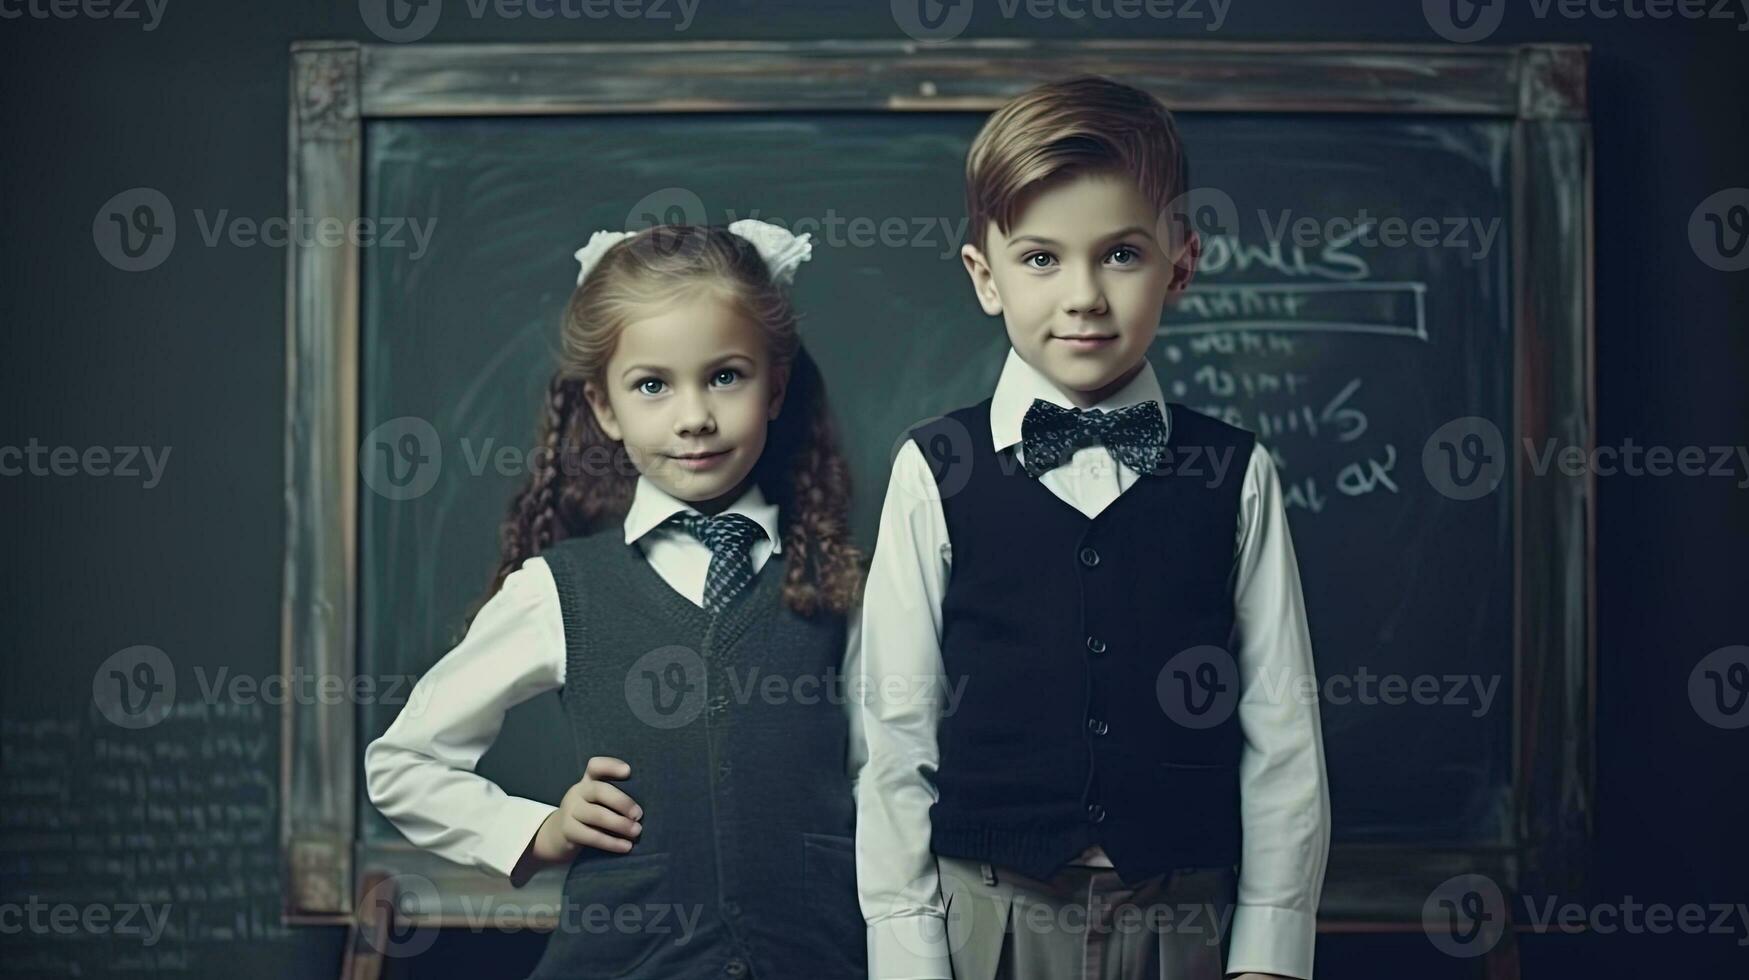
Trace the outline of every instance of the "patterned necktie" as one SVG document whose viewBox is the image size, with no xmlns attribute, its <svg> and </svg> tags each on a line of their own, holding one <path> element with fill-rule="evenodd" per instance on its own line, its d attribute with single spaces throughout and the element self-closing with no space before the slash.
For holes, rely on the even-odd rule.
<svg viewBox="0 0 1749 980">
<path fill-rule="evenodd" d="M 1113 411 L 1094 409 L 1066 408 L 1035 398 L 1024 417 L 1022 427 L 1023 466 L 1028 475 L 1036 479 L 1052 469 L 1069 461 L 1077 449 L 1090 444 L 1103 444 L 1118 461 L 1141 474 L 1154 473 L 1165 453 L 1167 433 L 1158 402 L 1148 401 Z"/>
<path fill-rule="evenodd" d="M 709 517 L 695 513 L 681 512 L 670 518 L 711 550 L 712 557 L 709 565 L 704 593 L 704 606 L 711 611 L 722 611 L 753 578 L 750 550 L 754 542 L 764 535 L 763 529 L 755 521 L 739 513 L 725 513 Z"/>
</svg>

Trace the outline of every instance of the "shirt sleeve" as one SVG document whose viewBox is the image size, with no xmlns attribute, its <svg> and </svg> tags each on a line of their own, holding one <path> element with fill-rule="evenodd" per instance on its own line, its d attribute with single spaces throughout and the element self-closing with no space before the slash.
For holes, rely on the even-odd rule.
<svg viewBox="0 0 1749 980">
<path fill-rule="evenodd" d="M 1240 539 L 1235 571 L 1235 648 L 1243 692 L 1237 709 L 1245 741 L 1240 766 L 1243 843 L 1227 973 L 1257 972 L 1306 979 L 1312 978 L 1317 908 L 1326 868 L 1331 822 L 1314 666 L 1302 591 L 1277 473 L 1269 454 L 1259 443 L 1250 460 L 1241 498 Z"/>
<path fill-rule="evenodd" d="M 932 851 L 929 809 L 938 797 L 933 779 L 938 765 L 937 729 L 945 684 L 940 648 L 941 604 L 949 561 L 947 530 L 935 481 L 916 443 L 906 440 L 894 462 L 865 593 L 860 642 L 861 659 L 855 687 L 862 709 L 867 758 L 859 779 L 856 845 L 859 898 L 867 929 L 870 980 L 949 980 L 952 975 L 938 871 Z"/>
<path fill-rule="evenodd" d="M 841 676 L 846 685 L 844 701 L 848 724 L 847 772 L 851 776 L 853 797 L 856 793 L 858 780 L 867 760 L 867 753 L 862 706 L 856 695 L 858 691 L 856 681 L 861 671 L 861 605 L 853 609 L 847 619 L 846 646 Z"/>
<path fill-rule="evenodd" d="M 555 806 L 509 795 L 473 769 L 497 737 L 508 708 L 563 685 L 565 641 L 556 588 L 545 560 L 532 558 L 506 578 L 501 590 L 483 605 L 462 641 L 416 683 L 407 703 L 385 733 L 367 746 L 364 757 L 367 792 L 372 804 L 414 844 L 453 861 L 510 878 L 532 837 Z M 521 888 L 527 875 L 511 883 Z"/>
</svg>

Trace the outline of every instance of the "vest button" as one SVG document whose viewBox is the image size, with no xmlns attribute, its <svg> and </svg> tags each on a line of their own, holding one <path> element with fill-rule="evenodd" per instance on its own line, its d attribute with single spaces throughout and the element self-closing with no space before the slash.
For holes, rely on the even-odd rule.
<svg viewBox="0 0 1749 980">
<path fill-rule="evenodd" d="M 1090 546 L 1081 548 L 1079 552 L 1079 559 L 1083 565 L 1090 568 L 1098 565 L 1100 557 L 1097 551 Z"/>
<path fill-rule="evenodd" d="M 723 910 L 728 916 L 737 917 L 741 914 L 741 908 L 736 901 L 726 901 L 723 905 Z"/>
<path fill-rule="evenodd" d="M 1088 650 L 1096 654 L 1105 652 L 1107 648 L 1105 642 L 1098 637 L 1089 635 L 1086 639 L 1086 645 Z"/>
<path fill-rule="evenodd" d="M 1089 718 L 1087 722 L 1088 729 L 1093 735 L 1102 736 L 1109 731 L 1107 723 L 1100 719 Z"/>
<path fill-rule="evenodd" d="M 718 774 L 720 778 L 728 778 L 732 770 L 731 764 L 727 762 L 722 762 L 718 768 Z"/>
<path fill-rule="evenodd" d="M 731 977 L 740 977 L 745 975 L 747 971 L 747 966 L 745 962 L 739 959 L 731 959 L 724 967 L 724 972 Z"/>
<path fill-rule="evenodd" d="M 1099 823 L 1103 822 L 1106 816 L 1106 809 L 1100 804 L 1095 803 L 1089 805 L 1087 809 L 1089 820 L 1094 823 Z"/>
</svg>

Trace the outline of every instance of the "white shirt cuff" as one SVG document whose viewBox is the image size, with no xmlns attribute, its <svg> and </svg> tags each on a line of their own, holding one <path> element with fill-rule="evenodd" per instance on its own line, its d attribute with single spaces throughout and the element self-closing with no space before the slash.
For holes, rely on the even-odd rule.
<svg viewBox="0 0 1749 980">
<path fill-rule="evenodd" d="M 941 917 L 927 914 L 892 916 L 868 926 L 869 980 L 953 980 L 946 933 L 945 920 Z"/>
<path fill-rule="evenodd" d="M 502 804 L 502 812 L 495 821 L 495 830 L 484 839 L 474 857 L 477 865 L 509 879 L 541 824 L 558 807 L 519 797 L 507 797 Z M 512 885 L 519 888 L 526 883 L 526 877 L 522 880 L 512 879 Z"/>
<path fill-rule="evenodd" d="M 1228 975 L 1255 972 L 1311 980 L 1316 936 L 1316 915 L 1279 907 L 1238 905 L 1233 915 L 1229 950 L 1225 970 Z"/>
</svg>

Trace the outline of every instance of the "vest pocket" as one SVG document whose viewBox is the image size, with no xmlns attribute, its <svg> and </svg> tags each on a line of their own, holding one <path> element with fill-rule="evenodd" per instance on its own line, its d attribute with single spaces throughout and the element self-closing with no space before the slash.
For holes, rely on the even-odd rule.
<svg viewBox="0 0 1749 980">
<path fill-rule="evenodd" d="M 614 856 L 574 861 L 567 872 L 559 920 L 533 978 L 586 976 L 608 978 L 631 975 L 666 946 L 686 941 L 683 922 L 670 900 L 669 853 Z"/>
<path fill-rule="evenodd" d="M 861 913 L 856 886 L 855 851 L 854 838 L 804 832 L 802 836 L 803 852 L 804 914 L 813 920 L 808 932 L 821 959 L 814 975 L 824 977 L 864 977 L 866 970 L 866 925 Z"/>
</svg>

